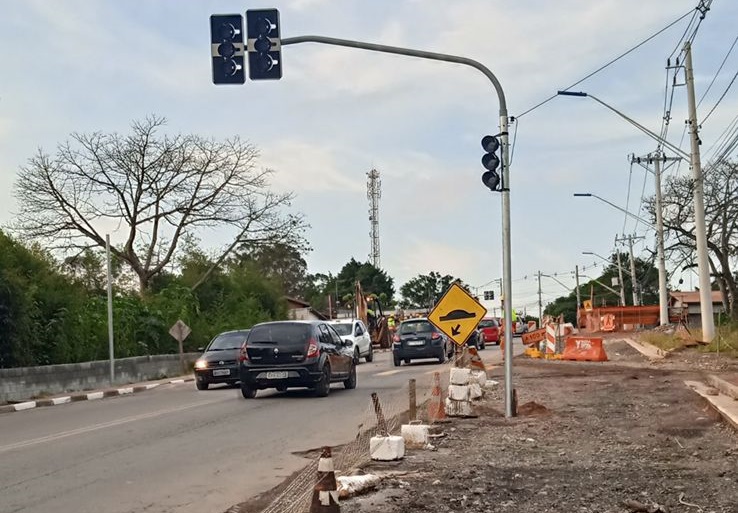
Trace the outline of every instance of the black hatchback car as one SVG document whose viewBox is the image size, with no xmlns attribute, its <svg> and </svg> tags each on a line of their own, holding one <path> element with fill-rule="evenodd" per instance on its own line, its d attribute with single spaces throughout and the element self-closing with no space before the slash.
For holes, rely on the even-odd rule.
<svg viewBox="0 0 738 513">
<path fill-rule="evenodd" d="M 408 364 L 415 359 L 422 359 L 435 358 L 441 363 L 445 362 L 447 356 L 451 358 L 454 350 L 449 339 L 425 318 L 412 318 L 400 323 L 393 340 L 393 361 L 395 366 L 400 366 L 402 361 Z"/>
<path fill-rule="evenodd" d="M 342 382 L 347 389 L 354 389 L 357 383 L 354 353 L 350 343 L 344 341 L 330 325 L 322 321 L 279 321 L 259 324 L 253 327 L 239 354 L 239 371 L 242 396 L 248 399 L 256 397 L 257 390 L 275 388 L 280 392 L 292 387 L 305 387 L 313 389 L 318 397 L 323 397 L 329 395 L 331 383 Z"/>
<path fill-rule="evenodd" d="M 196 386 L 198 390 L 207 390 L 210 384 L 225 383 L 233 385 L 239 381 L 238 368 L 238 357 L 241 346 L 245 342 L 250 330 L 240 330 L 225 332 L 218 335 L 210 342 L 196 362 L 194 367 Z"/>
</svg>

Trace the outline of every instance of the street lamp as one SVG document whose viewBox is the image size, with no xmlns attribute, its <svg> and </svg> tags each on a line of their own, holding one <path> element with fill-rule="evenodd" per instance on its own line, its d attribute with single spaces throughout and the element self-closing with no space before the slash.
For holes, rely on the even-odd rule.
<svg viewBox="0 0 738 513">
<path fill-rule="evenodd" d="M 623 271 L 622 266 L 620 262 L 620 256 L 618 251 L 618 258 L 617 260 L 619 276 L 620 288 L 620 296 L 621 306 L 625 306 L 625 294 L 623 278 Z M 594 255 L 607 262 L 610 263 L 610 260 L 605 258 L 600 255 L 596 253 L 587 251 L 583 251 L 582 254 L 589 255 Z M 633 276 L 631 274 L 631 278 L 633 282 L 635 281 Z"/>
<path fill-rule="evenodd" d="M 715 329 L 712 311 L 711 283 L 707 245 L 704 200 L 699 152 L 699 141 L 697 132 L 696 109 L 694 102 L 694 81 L 692 72 L 691 51 L 690 42 L 685 43 L 686 58 L 685 62 L 690 116 L 689 120 L 692 144 L 691 152 L 687 153 L 595 96 L 584 92 L 558 91 L 557 94 L 563 96 L 588 97 L 594 100 L 630 123 L 654 140 L 691 162 L 693 176 L 696 184 L 693 194 L 695 217 L 695 241 L 697 249 L 698 271 L 700 282 L 700 302 L 702 333 L 703 339 L 710 341 L 714 338 Z M 668 324 L 668 312 L 666 304 L 666 282 L 664 256 L 663 227 L 660 212 L 657 216 L 658 228 L 659 271 L 660 321 L 661 325 Z M 660 198 L 660 177 L 657 194 Z M 657 205 L 657 211 L 661 210 Z"/>
<path fill-rule="evenodd" d="M 593 197 L 603 202 L 620 211 L 644 224 L 649 228 L 658 231 L 656 227 L 648 221 L 617 205 L 595 194 L 589 193 L 574 193 L 573 196 L 576 197 Z"/>
</svg>

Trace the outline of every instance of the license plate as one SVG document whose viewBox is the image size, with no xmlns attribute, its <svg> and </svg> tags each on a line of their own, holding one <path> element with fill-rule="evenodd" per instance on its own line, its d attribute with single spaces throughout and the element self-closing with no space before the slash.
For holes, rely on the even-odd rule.
<svg viewBox="0 0 738 513">
<path fill-rule="evenodd" d="M 266 378 L 269 379 L 284 379 L 288 377 L 288 372 L 286 371 L 275 371 L 273 372 L 267 372 L 266 374 Z"/>
<path fill-rule="evenodd" d="M 217 369 L 212 371 L 212 375 L 215 376 L 226 376 L 230 375 L 230 369 Z"/>
<path fill-rule="evenodd" d="M 410 340 L 412 341 L 408 341 L 407 344 L 409 346 L 420 346 L 424 345 L 425 341 L 421 340 Z"/>
</svg>

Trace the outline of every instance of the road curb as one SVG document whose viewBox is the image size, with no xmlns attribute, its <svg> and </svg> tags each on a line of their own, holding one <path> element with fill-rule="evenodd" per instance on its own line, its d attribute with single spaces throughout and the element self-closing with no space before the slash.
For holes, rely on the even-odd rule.
<svg viewBox="0 0 738 513">
<path fill-rule="evenodd" d="M 705 383 L 694 381 L 684 381 L 685 385 L 703 398 L 716 412 L 720 414 L 722 418 L 736 430 L 738 431 L 738 404 L 734 398 L 724 394 L 718 393 L 720 392 Z"/>
<path fill-rule="evenodd" d="M 0 406 L 0 414 L 27 410 L 42 407 L 54 406 L 73 402 L 97 400 L 111 397 L 115 397 L 139 393 L 154 389 L 162 385 L 171 384 L 180 384 L 194 381 L 194 377 L 183 377 L 159 382 L 135 385 L 117 388 L 110 388 L 96 391 L 75 393 L 69 395 L 31 401 L 26 401 Z"/>
<path fill-rule="evenodd" d="M 632 339 L 623 337 L 622 341 L 623 340 L 632 347 L 651 360 L 657 360 L 662 359 L 666 357 L 668 353 L 652 344 L 646 342 L 636 341 Z"/>
<path fill-rule="evenodd" d="M 734 400 L 738 401 L 738 386 L 734 385 L 731 383 L 715 375 L 709 375 L 706 380 L 708 384 L 720 391 L 720 393 L 724 394 L 730 397 Z"/>
</svg>

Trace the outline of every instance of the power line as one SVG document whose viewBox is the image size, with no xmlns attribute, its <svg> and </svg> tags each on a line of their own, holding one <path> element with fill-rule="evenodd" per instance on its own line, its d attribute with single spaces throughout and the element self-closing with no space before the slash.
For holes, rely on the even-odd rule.
<svg viewBox="0 0 738 513">
<path fill-rule="evenodd" d="M 738 37 L 737 35 L 725 56 L 719 67 L 708 86 L 701 97 L 697 105 L 699 107 L 709 92 L 716 80 L 724 66 L 727 60 L 735 47 L 738 41 Z"/>
<path fill-rule="evenodd" d="M 724 98 L 738 77 L 738 70 L 737 70 L 727 87 L 715 104 L 705 117 L 700 124 L 704 124 L 709 118 L 714 111 Z"/>
<path fill-rule="evenodd" d="M 566 91 L 576 86 L 590 78 L 639 48 L 676 24 L 688 16 L 693 13 L 694 9 L 692 9 L 669 24 L 642 41 L 633 47 L 624 52 L 576 82 L 561 90 Z M 518 119 L 523 116 L 542 106 L 557 97 L 557 94 L 554 94 L 530 108 L 526 110 L 521 114 L 515 117 Z"/>
</svg>

